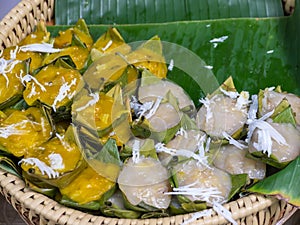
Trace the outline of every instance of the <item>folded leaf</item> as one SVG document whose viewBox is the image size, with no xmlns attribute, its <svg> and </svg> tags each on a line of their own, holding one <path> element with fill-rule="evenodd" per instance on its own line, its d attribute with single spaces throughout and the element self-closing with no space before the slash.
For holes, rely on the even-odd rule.
<svg viewBox="0 0 300 225">
<path fill-rule="evenodd" d="M 88 162 L 97 172 L 99 174 L 111 181 L 116 181 L 117 178 L 121 167 L 122 162 L 121 162 L 119 154 L 118 148 L 114 139 L 110 138 L 98 152 L 93 157 L 93 159 L 88 160 Z"/>
<path fill-rule="evenodd" d="M 299 177 L 300 171 L 300 156 L 287 166 L 287 167 L 271 176 L 268 177 L 260 181 L 253 186 L 248 189 L 248 191 L 261 194 L 272 195 L 278 198 L 278 199 L 282 199 L 293 205 L 300 207 L 300 188 L 299 190 L 300 181 Z"/>
<path fill-rule="evenodd" d="M 0 151 L 0 169 L 1 169 L 15 175 L 19 177 L 21 177 L 21 173 L 20 169 L 12 159 L 12 156 L 9 155 L 4 152 Z"/>
</svg>

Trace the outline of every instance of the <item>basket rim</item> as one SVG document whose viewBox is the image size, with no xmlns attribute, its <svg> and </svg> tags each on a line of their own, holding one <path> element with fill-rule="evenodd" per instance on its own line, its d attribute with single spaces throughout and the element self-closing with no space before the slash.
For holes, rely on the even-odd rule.
<svg viewBox="0 0 300 225">
<path fill-rule="evenodd" d="M 122 223 L 131 224 L 135 224 L 141 221 L 152 224 L 180 224 L 189 219 L 195 214 L 191 213 L 181 215 L 177 215 L 169 217 L 144 219 L 124 219 L 108 217 L 89 214 L 75 209 L 69 208 L 42 194 L 27 188 L 25 182 L 20 178 L 1 169 L 0 170 L 0 191 L 14 208 L 18 210 L 20 215 L 24 218 L 24 211 L 30 211 L 31 214 L 38 215 L 48 221 L 53 221 L 59 224 L 74 224 L 74 222 L 80 220 L 81 222 L 85 221 L 88 224 L 94 224 L 97 220 L 97 224 L 106 224 L 111 223 L 116 224 L 121 221 Z M 225 204 L 224 207 L 229 210 L 232 214 L 233 219 L 238 220 L 252 215 L 264 210 L 269 207 L 282 208 L 280 213 L 281 215 L 276 219 L 282 219 L 286 220 L 298 209 L 286 203 L 275 198 L 256 194 L 251 194 Z M 197 223 L 205 221 L 205 224 L 215 224 L 214 221 L 218 221 L 218 224 L 223 224 L 228 222 L 224 217 L 219 215 L 214 210 L 211 216 L 206 216 L 198 219 Z M 17 205 L 20 205 L 23 210 L 17 209 Z"/>
<path fill-rule="evenodd" d="M 48 22 L 52 21 L 54 18 L 54 0 L 20 0 L 20 2 L 7 13 L 0 21 L 0 50 L 11 45 L 15 45 L 29 33 L 33 30 L 38 20 L 42 19 Z"/>
</svg>

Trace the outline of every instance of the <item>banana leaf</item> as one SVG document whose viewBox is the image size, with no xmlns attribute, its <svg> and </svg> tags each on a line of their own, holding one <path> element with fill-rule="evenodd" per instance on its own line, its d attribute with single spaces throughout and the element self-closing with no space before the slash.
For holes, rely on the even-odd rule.
<svg viewBox="0 0 300 225">
<path fill-rule="evenodd" d="M 20 169 L 17 165 L 17 161 L 15 157 L 11 155 L 6 153 L 7 152 L 0 151 L 0 169 L 4 170 L 5 171 L 10 173 L 19 177 L 21 177 L 21 173 L 22 173 Z"/>
<path fill-rule="evenodd" d="M 112 181 L 116 181 L 117 178 L 121 168 L 122 163 L 120 159 L 118 148 L 114 139 L 108 139 L 108 141 L 104 144 L 102 148 L 98 153 L 93 156 L 93 159 L 89 159 L 88 163 L 97 171 L 97 173 L 108 179 Z"/>
<path fill-rule="evenodd" d="M 217 0 L 201 1 L 189 0 L 179 1 L 162 0 L 158 1 L 144 0 L 134 0 L 120 1 L 112 0 L 108 1 L 102 0 L 88 0 L 84 1 L 78 0 L 65 0 L 63 1 L 55 0 L 55 20 L 56 24 L 75 24 L 80 17 L 82 17 L 90 24 L 132 24 L 137 22 L 142 23 L 154 23 L 176 21 L 201 20 L 225 18 L 246 17 L 266 17 L 283 16 L 284 13 L 281 0 L 252 1 L 250 0 L 231 0 L 229 3 L 228 0 Z"/>
<path fill-rule="evenodd" d="M 13 109 L 20 110 L 25 110 L 29 108 L 30 107 L 23 98 L 22 99 L 17 102 L 17 103 L 10 107 Z"/>
<path fill-rule="evenodd" d="M 246 174 L 237 174 L 235 175 L 231 175 L 232 182 L 232 186 L 231 193 L 229 195 L 228 199 L 233 199 L 237 193 L 246 186 L 248 179 L 248 175 Z"/>
<path fill-rule="evenodd" d="M 275 116 L 274 122 L 277 123 L 290 123 L 294 125 L 295 126 L 296 126 L 296 122 L 291 107 L 289 107 L 281 113 L 276 117 Z"/>
<path fill-rule="evenodd" d="M 112 217 L 125 218 L 132 219 L 136 219 L 140 217 L 141 213 L 141 212 L 136 211 L 127 209 L 125 208 L 124 203 L 123 197 L 121 191 L 117 190 L 110 198 L 106 199 L 102 198 L 100 202 L 101 207 L 100 208 L 101 211 L 104 215 Z"/>
<path fill-rule="evenodd" d="M 38 179 L 35 179 L 31 178 L 30 181 L 26 178 L 26 174 L 22 173 L 23 178 L 27 187 L 37 192 L 45 195 L 51 198 L 54 198 L 58 191 L 57 187 L 55 187 L 42 181 Z"/>
<path fill-rule="evenodd" d="M 141 213 L 133 210 L 124 209 L 120 209 L 113 206 L 115 205 L 111 205 L 107 206 L 104 206 L 102 210 L 101 208 L 103 214 L 107 216 L 123 218 L 130 219 L 135 219 L 139 218 Z"/>
<path fill-rule="evenodd" d="M 220 20 L 213 20 L 182 22 L 176 22 L 153 24 L 115 25 L 127 43 L 149 39 L 157 34 L 163 42 L 167 42 L 167 49 L 163 48 L 167 63 L 174 59 L 175 68 L 168 73 L 168 78 L 178 83 L 184 88 L 194 101 L 199 106 L 198 98 L 212 92 L 231 75 L 238 91 L 247 90 L 252 94 L 265 87 L 281 85 L 283 90 L 300 95 L 300 76 L 298 76 L 300 60 L 297 50 L 300 46 L 297 29 L 300 30 L 300 8 L 296 6 L 295 12 L 292 16 L 282 17 L 258 18 L 235 18 Z M 89 25 L 91 35 L 95 39 L 105 32 L 112 25 Z M 203 83 L 200 78 L 202 78 L 206 75 L 210 75 L 209 72 L 214 74 L 217 82 L 213 78 L 210 87 L 206 87 L 209 82 Z M 54 26 L 48 28 L 52 35 L 56 35 L 59 30 L 65 29 L 69 26 Z M 176 45 L 180 45 L 185 50 L 191 50 L 185 52 L 185 57 L 181 57 L 182 54 L 176 53 Z M 186 56 L 198 58 L 198 65 L 201 60 L 202 70 L 193 60 L 186 60 Z M 181 70 L 176 68 L 179 64 L 184 66 L 184 68 L 189 68 L 188 75 Z M 215 42 L 221 37 L 228 38 L 222 42 Z M 204 65 L 210 66 L 208 70 L 203 70 Z M 205 75 L 201 76 L 200 72 Z"/>
<path fill-rule="evenodd" d="M 111 163 L 116 165 L 119 166 L 121 165 L 121 161 L 120 161 L 118 149 L 116 145 L 116 143 L 114 139 L 109 139 L 104 146 L 103 145 L 102 151 L 99 151 L 96 156 L 95 154 L 95 159 L 102 161 L 104 163 Z"/>
<path fill-rule="evenodd" d="M 84 204 L 79 204 L 64 196 L 60 196 L 56 197 L 56 200 L 62 204 L 67 206 L 70 207 L 78 209 L 85 210 L 96 211 L 100 209 L 100 205 L 99 201 L 95 201 Z"/>
<path fill-rule="evenodd" d="M 283 199 L 296 206 L 300 208 L 300 191 L 299 187 L 300 183 L 299 175 L 300 171 L 300 156 L 292 162 L 284 169 L 272 175 L 257 183 L 253 186 L 248 189 L 248 191 L 261 194 L 272 195 L 279 199 Z"/>
</svg>

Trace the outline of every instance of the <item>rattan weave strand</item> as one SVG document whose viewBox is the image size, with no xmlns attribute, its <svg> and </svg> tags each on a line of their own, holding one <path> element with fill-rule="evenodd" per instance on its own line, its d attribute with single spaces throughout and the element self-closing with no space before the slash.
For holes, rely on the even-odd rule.
<svg viewBox="0 0 300 225">
<path fill-rule="evenodd" d="M 48 22 L 52 21 L 53 17 L 54 7 L 54 0 L 23 0 L 15 7 L 4 17 L 0 23 L 0 49 L 10 46 L 15 45 L 21 40 L 28 34 L 32 32 L 38 21 L 42 19 Z"/>
<path fill-rule="evenodd" d="M 82 224 L 87 225 L 100 225 L 104 224 L 115 225 L 170 225 L 181 224 L 190 218 L 192 214 L 181 215 L 170 217 L 154 219 L 136 220 L 128 219 L 106 218 L 89 214 L 63 206 L 51 199 L 43 195 L 26 188 L 23 180 L 0 169 L 0 192 L 7 200 L 18 212 L 23 219 L 29 224 L 37 224 L 42 225 L 46 224 L 53 225 L 53 224 L 70 225 Z M 38 21 L 42 19 L 47 22 L 53 21 L 54 4 L 54 0 L 23 0 L 6 15 L 0 23 L 0 49 L 15 45 L 33 30 Z M 224 206 L 231 211 L 234 219 L 241 225 L 280 225 L 292 215 L 296 209 L 285 202 L 277 200 L 273 198 L 253 194 L 228 203 Z M 190 224 L 207 225 L 215 225 L 228 224 L 225 218 L 214 212 L 211 216 L 202 218 Z"/>
<path fill-rule="evenodd" d="M 164 218 L 154 219 L 136 220 L 126 219 L 106 218 L 101 216 L 97 216 L 85 213 L 63 206 L 43 195 L 35 192 L 25 187 L 24 181 L 17 177 L 2 170 L 0 170 L 0 191 L 25 220 L 30 224 L 38 224 L 42 225 L 47 224 L 67 224 L 71 225 L 80 224 L 94 225 L 98 224 L 133 225 L 153 225 L 180 224 L 191 217 L 191 214 L 182 215 Z M 294 212 L 294 208 L 283 201 L 279 201 L 274 198 L 268 198 L 258 195 L 253 194 L 231 202 L 225 205 L 226 208 L 231 211 L 234 219 L 241 225 L 261 225 L 276 224 L 281 219 L 285 219 Z M 202 218 L 196 221 L 194 224 L 216 225 L 227 224 L 227 221 L 223 217 L 213 213 L 211 216 Z"/>
</svg>

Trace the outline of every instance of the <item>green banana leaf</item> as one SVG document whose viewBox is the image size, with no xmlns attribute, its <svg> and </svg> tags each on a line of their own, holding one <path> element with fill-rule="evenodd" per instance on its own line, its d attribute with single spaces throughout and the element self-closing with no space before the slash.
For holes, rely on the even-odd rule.
<svg viewBox="0 0 300 225">
<path fill-rule="evenodd" d="M 84 0 L 86 1 L 78 0 L 55 0 L 55 20 L 56 24 L 75 24 L 79 17 L 83 17 L 89 24 L 133 24 L 138 22 L 141 23 L 153 23 L 177 21 L 202 20 L 225 18 L 248 17 L 268 17 L 283 16 L 284 13 L 281 0 L 268 0 L 262 1 L 240 0 L 220 0 L 199 1 L 195 0 L 179 0 L 175 1 L 167 0 L 154 1 L 150 0 L 129 0 L 125 1 L 109 0 Z"/>
<path fill-rule="evenodd" d="M 276 123 L 289 123 L 295 126 L 296 128 L 296 123 L 295 116 L 291 107 L 292 106 L 289 106 L 284 109 L 284 110 L 274 117 L 273 121 Z M 288 100 L 283 100 L 283 102 L 287 101 Z"/>
<path fill-rule="evenodd" d="M 281 85 L 282 90 L 294 93 L 300 95 L 300 76 L 298 76 L 300 60 L 297 49 L 300 47 L 300 43 L 297 30 L 300 30 L 300 8 L 296 6 L 295 12 L 292 16 L 286 17 L 258 18 L 240 18 L 230 19 L 181 22 L 176 22 L 153 24 L 115 25 L 127 43 L 138 41 L 146 40 L 156 35 L 160 37 L 162 41 L 179 45 L 192 51 L 186 54 L 194 54 L 205 61 L 206 65 L 211 66 L 210 72 L 214 74 L 219 83 L 207 88 L 201 84 L 201 76 L 200 72 L 205 73 L 192 63 L 174 52 L 165 52 L 167 62 L 174 58 L 174 62 L 175 69 L 168 73 L 168 78 L 178 83 L 184 88 L 194 101 L 196 105 L 199 104 L 198 99 L 204 95 L 214 90 L 224 81 L 230 76 L 232 76 L 238 91 L 247 90 L 251 93 L 257 93 L 259 89 L 263 89 L 267 87 Z M 90 25 L 89 28 L 91 34 L 95 40 L 108 29 L 111 25 Z M 184 73 L 180 69 L 176 69 L 176 63 L 184 64 L 199 76 L 189 76 Z M 63 30 L 68 28 L 68 26 L 52 26 L 48 28 L 52 35 L 57 35 L 59 30 Z M 215 38 L 228 38 L 222 42 L 214 42 Z"/>
<path fill-rule="evenodd" d="M 300 188 L 299 190 L 300 181 L 299 177 L 300 171 L 300 156 L 292 162 L 284 169 L 275 174 L 264 179 L 260 181 L 253 186 L 248 189 L 248 191 L 256 193 L 264 194 L 269 195 L 273 195 L 280 199 L 283 199 L 296 206 L 300 208 Z"/>
<path fill-rule="evenodd" d="M 126 209 L 124 206 L 123 196 L 120 190 L 118 190 L 114 192 L 114 194 L 107 199 L 102 198 L 100 202 L 101 206 L 100 209 L 102 213 L 106 216 L 122 218 L 135 219 L 139 218 L 141 214 L 142 213 L 137 211 Z"/>
<path fill-rule="evenodd" d="M 121 164 L 121 161 L 119 157 L 119 154 L 118 149 L 116 143 L 117 142 L 113 139 L 109 139 L 104 146 L 103 145 L 102 151 L 98 152 L 96 156 L 95 155 L 95 159 L 99 160 L 104 163 L 110 163 L 115 164 L 118 166 L 122 165 Z"/>
<path fill-rule="evenodd" d="M 17 159 L 11 155 L 6 153 L 7 152 L 0 151 L 0 169 L 1 169 L 12 174 L 18 176 L 16 177 L 21 177 L 21 171 L 19 167 L 17 165 Z"/>
<path fill-rule="evenodd" d="M 98 201 L 94 201 L 84 204 L 79 204 L 64 196 L 58 196 L 60 197 L 56 197 L 56 201 L 57 201 L 62 204 L 66 206 L 82 210 L 95 211 L 99 210 L 100 208 L 100 202 Z"/>
<path fill-rule="evenodd" d="M 116 181 L 122 164 L 119 154 L 115 139 L 108 139 L 108 141 L 104 144 L 102 148 L 93 158 L 95 160 L 89 160 L 88 162 L 98 173 L 99 174 L 107 178 L 112 181 Z"/>
<path fill-rule="evenodd" d="M 234 174 L 236 175 L 231 175 L 232 182 L 232 186 L 231 191 L 229 195 L 228 199 L 233 199 L 235 195 L 239 193 L 246 185 L 249 179 L 247 174 Z"/>
</svg>

